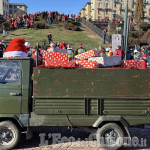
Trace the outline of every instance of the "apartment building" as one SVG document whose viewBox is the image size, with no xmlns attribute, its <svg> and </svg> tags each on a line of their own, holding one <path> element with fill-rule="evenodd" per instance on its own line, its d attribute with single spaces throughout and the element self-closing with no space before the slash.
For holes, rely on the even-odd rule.
<svg viewBox="0 0 150 150">
<path fill-rule="evenodd" d="M 25 4 L 17 3 L 10 3 L 9 6 L 9 14 L 14 15 L 15 14 L 22 15 L 23 14 L 27 14 L 27 8 L 28 8 Z"/>
<path fill-rule="evenodd" d="M 16 14 L 21 15 L 25 13 L 26 15 L 27 11 L 27 7 L 28 8 L 25 4 L 17 3 L 9 3 L 9 0 L 0 0 L 0 15 L 4 15 L 5 16 L 9 14 L 13 15 Z"/>
<path fill-rule="evenodd" d="M 9 14 L 9 0 L 0 0 L 0 13 L 1 15 L 5 15 Z"/>
<path fill-rule="evenodd" d="M 110 20 L 114 18 L 114 17 L 119 18 L 117 17 L 124 18 L 126 5 L 127 4 L 127 0 L 91 0 L 91 2 L 88 2 L 85 6 L 85 15 L 84 15 L 81 13 L 83 17 L 85 17 L 88 21 L 89 17 L 91 20 L 101 20 L 103 18 L 109 18 Z M 150 0 L 143 0 L 144 4 L 144 20 L 149 23 L 150 23 Z M 136 4 L 136 0 L 129 0 L 128 7 L 129 16 L 133 17 L 134 16 L 135 6 Z M 86 5 L 92 5 L 90 6 L 86 7 L 88 6 Z M 90 10 L 88 9 L 91 8 Z"/>
</svg>

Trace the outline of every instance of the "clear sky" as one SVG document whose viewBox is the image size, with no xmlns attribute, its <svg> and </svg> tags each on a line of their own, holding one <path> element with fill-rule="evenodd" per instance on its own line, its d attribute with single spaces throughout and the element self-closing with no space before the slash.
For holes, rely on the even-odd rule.
<svg viewBox="0 0 150 150">
<path fill-rule="evenodd" d="M 90 2 L 90 0 L 10 0 L 10 3 L 23 3 L 27 5 L 28 7 L 28 13 L 32 13 L 40 11 L 57 11 L 61 13 L 70 14 L 68 13 L 78 14 L 80 12 L 81 8 L 85 8 L 84 7 L 87 2 Z"/>
</svg>

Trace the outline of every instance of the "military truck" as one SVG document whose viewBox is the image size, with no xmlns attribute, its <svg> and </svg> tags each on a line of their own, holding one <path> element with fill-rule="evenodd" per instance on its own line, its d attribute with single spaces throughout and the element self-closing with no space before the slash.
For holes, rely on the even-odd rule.
<svg viewBox="0 0 150 150">
<path fill-rule="evenodd" d="M 129 127 L 133 127 L 138 125 L 142 125 L 150 123 L 150 70 L 114 69 L 52 69 L 36 67 L 33 67 L 33 60 L 30 58 L 11 58 L 7 59 L 3 58 L 0 61 L 0 149 L 11 149 L 16 147 L 21 137 L 21 132 L 26 132 L 28 138 L 29 136 L 30 127 L 40 126 L 59 127 L 61 126 L 66 127 L 70 126 L 73 127 L 80 127 L 85 129 L 96 135 L 99 145 L 107 149 L 117 149 L 124 144 L 118 141 L 126 137 L 130 137 Z"/>
</svg>

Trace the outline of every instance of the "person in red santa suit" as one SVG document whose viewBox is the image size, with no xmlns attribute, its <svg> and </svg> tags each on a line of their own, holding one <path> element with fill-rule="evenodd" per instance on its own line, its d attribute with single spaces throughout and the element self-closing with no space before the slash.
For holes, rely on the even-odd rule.
<svg viewBox="0 0 150 150">
<path fill-rule="evenodd" d="M 26 23 L 27 28 L 29 28 L 30 23 L 29 25 L 29 18 L 28 20 L 27 18 Z"/>
<path fill-rule="evenodd" d="M 14 22 L 14 28 L 17 29 L 18 29 L 18 24 L 16 20 Z"/>
<path fill-rule="evenodd" d="M 26 42 L 24 39 L 18 38 L 16 38 L 12 40 L 9 45 L 6 49 L 6 50 L 3 55 L 3 57 L 27 57 L 28 55 L 27 56 L 28 51 L 25 45 L 25 41 Z"/>
<path fill-rule="evenodd" d="M 11 22 L 12 24 L 12 28 L 14 28 L 14 19 L 12 17 Z"/>
<path fill-rule="evenodd" d="M 17 16 L 17 15 L 15 14 L 14 16 L 16 20 Z"/>
<path fill-rule="evenodd" d="M 120 55 L 123 60 L 123 49 L 122 51 L 121 46 L 117 46 L 117 49 L 115 49 L 116 54 L 114 55 Z"/>
<path fill-rule="evenodd" d="M 32 29 L 34 28 L 34 22 L 32 18 L 30 21 L 31 30 Z"/>
</svg>

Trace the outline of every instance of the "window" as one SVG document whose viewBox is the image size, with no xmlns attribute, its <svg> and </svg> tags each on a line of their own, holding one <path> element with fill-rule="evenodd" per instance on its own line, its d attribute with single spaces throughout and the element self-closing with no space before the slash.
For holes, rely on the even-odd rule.
<svg viewBox="0 0 150 150">
<path fill-rule="evenodd" d="M 149 16 L 150 14 L 150 8 L 149 10 Z"/>
<path fill-rule="evenodd" d="M 108 11 L 106 9 L 106 15 L 108 15 Z"/>
<path fill-rule="evenodd" d="M 132 8 L 134 8 L 135 4 L 134 6 L 134 1 L 132 4 Z"/>
<path fill-rule="evenodd" d="M 108 3 L 106 3 L 106 9 L 108 9 Z"/>
<path fill-rule="evenodd" d="M 19 82 L 21 74 L 21 62 L 11 61 L 1 61 L 0 64 L 0 71 L 1 69 L 0 74 L 0 84 L 13 83 Z"/>
<path fill-rule="evenodd" d="M 101 13 L 100 9 L 98 12 L 99 16 Z"/>
<path fill-rule="evenodd" d="M 122 3 L 120 6 L 120 9 L 122 9 Z"/>
<path fill-rule="evenodd" d="M 22 6 L 18 6 L 21 8 L 22 8 Z"/>
<path fill-rule="evenodd" d="M 116 3 L 114 3 L 114 7 L 116 8 Z"/>
<path fill-rule="evenodd" d="M 98 8 L 101 8 L 101 4 L 100 2 Z"/>
</svg>

